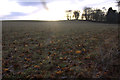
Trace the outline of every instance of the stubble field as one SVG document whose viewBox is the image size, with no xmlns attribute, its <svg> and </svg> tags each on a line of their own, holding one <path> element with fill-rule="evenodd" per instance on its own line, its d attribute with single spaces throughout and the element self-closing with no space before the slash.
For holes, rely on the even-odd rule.
<svg viewBox="0 0 120 80">
<path fill-rule="evenodd" d="M 62 21 L 48 22 L 40 21 L 42 22 L 26 21 L 3 21 L 2 24 L 2 41 L 2 67 L 3 78 L 27 78 L 31 79 L 36 78 L 101 78 L 99 77 L 106 78 L 118 78 L 120 74 L 119 68 L 120 55 L 118 51 L 118 25 L 116 24 L 108 24 L 98 23 L 83 21 Z"/>
</svg>

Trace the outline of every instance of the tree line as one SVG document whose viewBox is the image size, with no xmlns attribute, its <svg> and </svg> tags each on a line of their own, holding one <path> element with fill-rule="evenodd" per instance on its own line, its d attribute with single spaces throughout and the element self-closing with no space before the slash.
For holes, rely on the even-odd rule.
<svg viewBox="0 0 120 80">
<path fill-rule="evenodd" d="M 103 10 L 99 9 L 94 9 L 87 7 L 84 9 L 84 13 L 82 14 L 82 18 L 85 18 L 85 20 L 92 21 L 102 22 L 113 23 L 119 23 L 120 21 L 119 22 L 120 15 L 120 11 L 119 13 L 115 10 L 112 9 L 112 7 L 109 8 L 107 12 L 105 12 L 106 10 L 104 7 Z"/>
<path fill-rule="evenodd" d="M 115 23 L 120 23 L 120 12 L 116 12 L 118 11 L 112 9 L 112 7 L 110 7 L 107 11 L 105 7 L 103 7 L 101 11 L 101 9 L 93 9 L 89 7 L 85 7 L 82 14 L 81 18 L 82 20 L 93 21 L 100 22 Z M 74 20 L 78 20 L 78 19 L 80 16 L 80 11 L 77 10 L 77 11 L 68 10 L 66 11 L 67 15 L 67 20 L 73 20 L 71 19 L 73 16 Z"/>
</svg>

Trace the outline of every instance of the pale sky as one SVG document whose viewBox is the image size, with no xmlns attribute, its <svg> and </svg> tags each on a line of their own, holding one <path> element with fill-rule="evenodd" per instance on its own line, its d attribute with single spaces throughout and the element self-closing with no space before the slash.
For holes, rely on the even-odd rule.
<svg viewBox="0 0 120 80">
<path fill-rule="evenodd" d="M 66 15 L 65 11 L 68 10 L 80 10 L 81 14 L 82 14 L 84 7 L 91 7 L 95 9 L 97 8 L 102 9 L 102 7 L 105 7 L 107 10 L 110 6 L 111 7 L 115 10 L 118 10 L 118 7 L 115 5 L 117 5 L 116 0 L 2 0 L 0 3 L 0 20 L 66 20 Z"/>
</svg>

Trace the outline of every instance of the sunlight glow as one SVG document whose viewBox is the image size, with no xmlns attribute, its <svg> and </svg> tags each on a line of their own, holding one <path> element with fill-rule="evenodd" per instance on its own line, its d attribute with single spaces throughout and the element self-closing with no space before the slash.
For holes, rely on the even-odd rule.
<svg viewBox="0 0 120 80">
<path fill-rule="evenodd" d="M 66 12 L 54 10 L 52 9 L 48 9 L 50 10 L 47 10 L 43 12 L 43 16 L 40 16 L 41 19 L 46 20 L 61 20 L 67 17 L 64 17 L 65 13 Z"/>
<path fill-rule="evenodd" d="M 65 1 L 63 2 L 55 2 L 47 4 L 48 8 L 48 10 L 44 10 L 44 12 L 42 12 L 44 16 L 41 16 L 42 19 L 47 20 L 65 20 L 66 19 L 66 15 L 65 10 L 66 10 L 65 5 L 66 7 L 66 2 Z"/>
</svg>

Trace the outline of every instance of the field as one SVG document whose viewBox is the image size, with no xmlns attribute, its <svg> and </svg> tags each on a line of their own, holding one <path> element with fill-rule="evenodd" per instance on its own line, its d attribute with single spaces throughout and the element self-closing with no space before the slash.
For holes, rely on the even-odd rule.
<svg viewBox="0 0 120 80">
<path fill-rule="evenodd" d="M 2 63 L 3 68 L 2 70 L 3 74 L 3 78 L 27 78 L 31 79 L 36 78 L 63 78 L 61 79 L 68 78 L 118 78 L 120 74 L 119 68 L 120 59 L 120 55 L 118 52 L 118 25 L 116 24 L 107 24 L 83 21 L 58 21 L 52 22 L 39 21 L 41 22 L 35 21 L 3 21 L 2 37 L 3 41 Z"/>
</svg>

